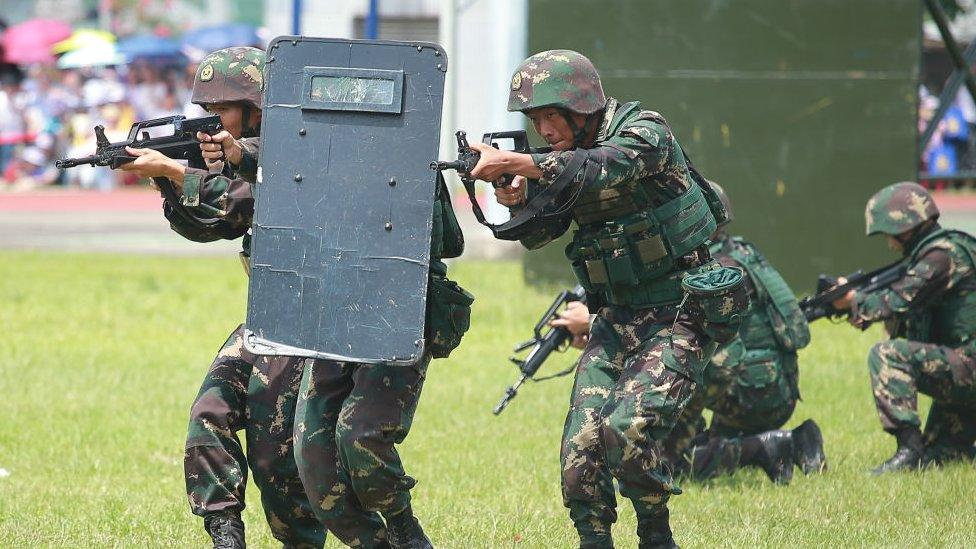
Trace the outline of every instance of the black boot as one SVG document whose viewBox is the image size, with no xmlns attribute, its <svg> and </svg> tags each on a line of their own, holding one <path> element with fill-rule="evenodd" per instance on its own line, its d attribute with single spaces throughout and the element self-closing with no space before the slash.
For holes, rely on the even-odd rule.
<svg viewBox="0 0 976 549">
<path fill-rule="evenodd" d="M 742 451 L 740 463 L 744 465 L 755 465 L 761 467 L 772 481 L 779 484 L 789 484 L 792 478 L 794 449 L 791 432 L 782 430 L 774 430 L 742 438 Z"/>
<path fill-rule="evenodd" d="M 920 468 L 923 448 L 921 432 L 917 426 L 903 428 L 895 433 L 898 445 L 895 454 L 879 466 L 870 472 L 875 475 L 879 475 L 891 472 L 907 470 L 915 470 Z"/>
<path fill-rule="evenodd" d="M 644 517 L 638 516 L 637 532 L 639 539 L 638 549 L 678 549 L 678 546 L 674 542 L 669 523 L 669 510 L 665 507 L 661 513 L 653 516 Z"/>
<path fill-rule="evenodd" d="M 229 512 L 208 514 L 204 519 L 204 524 L 205 528 L 212 538 L 213 544 L 213 549 L 243 549 L 246 547 L 245 540 L 244 523 L 242 521 L 239 513 Z"/>
<path fill-rule="evenodd" d="M 819 473 L 827 470 L 827 459 L 824 451 L 823 438 L 818 426 L 812 419 L 808 419 L 799 426 L 791 431 L 794 448 L 793 462 L 801 469 L 804 474 Z"/>
<path fill-rule="evenodd" d="M 390 546 L 394 549 L 433 549 L 432 543 L 425 534 L 418 521 L 412 514 L 412 509 L 408 506 L 403 512 L 387 517 L 386 516 L 387 535 Z"/>
</svg>

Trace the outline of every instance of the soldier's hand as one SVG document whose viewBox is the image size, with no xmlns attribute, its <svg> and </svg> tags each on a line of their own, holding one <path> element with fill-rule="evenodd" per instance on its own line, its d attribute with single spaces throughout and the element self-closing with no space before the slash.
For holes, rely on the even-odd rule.
<svg viewBox="0 0 976 549">
<path fill-rule="evenodd" d="M 473 143 L 469 146 L 480 153 L 480 157 L 477 164 L 470 174 L 473 178 L 490 182 L 496 181 L 506 174 L 510 168 L 510 163 L 508 157 L 511 153 L 497 149 L 490 145 L 482 143 Z"/>
<path fill-rule="evenodd" d="M 590 315 L 588 307 L 581 302 L 575 301 L 567 304 L 567 308 L 558 313 L 559 317 L 549 322 L 550 326 L 555 327 L 564 327 L 568 329 L 573 336 L 572 346 L 581 349 L 585 347 L 589 340 L 590 324 Z"/>
<path fill-rule="evenodd" d="M 512 207 L 522 205 L 525 201 L 525 196 L 527 182 L 526 178 L 522 176 L 516 176 L 510 186 L 495 188 L 495 196 L 497 201 L 504 206 Z"/>
<path fill-rule="evenodd" d="M 852 289 L 847 292 L 843 297 L 832 302 L 834 308 L 840 311 L 850 310 L 855 298 L 855 291 Z M 849 281 L 844 277 L 838 277 L 837 282 L 837 286 L 839 286 L 847 283 Z"/>
<path fill-rule="evenodd" d="M 182 183 L 185 167 L 178 162 L 153 149 L 126 147 L 126 152 L 130 155 L 136 157 L 134 161 L 121 165 L 119 169 L 143 178 L 166 177 L 178 183 Z"/>
<path fill-rule="evenodd" d="M 204 160 L 209 168 L 225 159 L 235 166 L 240 164 L 243 152 L 241 146 L 227 130 L 222 130 L 212 136 L 203 132 L 198 132 L 196 137 L 200 142 L 200 146 Z"/>
</svg>

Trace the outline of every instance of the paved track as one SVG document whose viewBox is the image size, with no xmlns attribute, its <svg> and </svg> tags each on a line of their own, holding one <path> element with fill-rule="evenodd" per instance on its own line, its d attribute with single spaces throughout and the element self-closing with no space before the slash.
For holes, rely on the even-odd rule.
<svg viewBox="0 0 976 549">
<path fill-rule="evenodd" d="M 161 211 L 161 199 L 156 192 L 145 189 L 106 192 L 71 190 L 50 190 L 19 193 L 0 193 L 0 249 L 59 250 L 64 251 L 154 254 L 231 256 L 240 251 L 240 242 L 222 241 L 202 244 L 188 241 L 171 231 Z M 487 230 L 477 225 L 470 211 L 459 211 L 467 243 L 465 257 L 480 258 L 512 257 L 518 254 L 520 248 L 517 243 L 495 241 Z"/>
</svg>

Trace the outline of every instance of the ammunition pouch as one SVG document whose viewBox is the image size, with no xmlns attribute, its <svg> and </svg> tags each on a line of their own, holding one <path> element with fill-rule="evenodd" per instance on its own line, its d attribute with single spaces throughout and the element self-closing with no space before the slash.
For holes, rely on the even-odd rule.
<svg viewBox="0 0 976 549">
<path fill-rule="evenodd" d="M 773 350 L 751 350 L 746 352 L 741 363 L 739 364 L 735 390 L 738 394 L 738 401 L 752 403 L 757 411 L 780 409 L 787 403 L 800 399 L 797 384 L 796 353 L 784 353 Z"/>
<path fill-rule="evenodd" d="M 463 233 L 459 224 L 451 201 L 451 197 L 441 172 L 437 172 L 437 198 L 434 203 L 431 237 L 431 258 L 452 258 L 459 257 L 464 252 L 464 240 Z"/>
<path fill-rule="evenodd" d="M 433 263 L 429 283 L 427 306 L 427 315 L 425 327 L 426 349 L 435 358 L 446 358 L 460 343 L 464 335 L 470 327 L 471 306 L 474 300 L 474 296 L 436 270 Z"/>
<path fill-rule="evenodd" d="M 743 283 L 744 273 L 741 268 L 714 265 L 685 275 L 681 282 L 681 287 L 688 294 L 685 309 L 698 327 L 710 338 L 719 344 L 726 343 L 735 338 L 749 305 L 747 290 Z"/>
<path fill-rule="evenodd" d="M 606 303 L 633 306 L 652 306 L 679 302 L 682 295 L 680 275 L 673 272 L 680 268 L 675 261 L 704 245 L 716 225 L 698 186 L 692 186 L 687 192 L 658 207 L 629 215 L 601 225 L 580 227 L 566 250 L 566 255 L 570 260 L 577 279 L 587 292 L 604 295 Z"/>
</svg>

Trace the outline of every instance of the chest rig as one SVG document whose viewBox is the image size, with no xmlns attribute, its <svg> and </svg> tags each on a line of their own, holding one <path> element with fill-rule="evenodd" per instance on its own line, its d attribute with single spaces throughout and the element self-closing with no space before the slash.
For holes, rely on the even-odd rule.
<svg viewBox="0 0 976 549">
<path fill-rule="evenodd" d="M 580 283 L 589 293 L 598 295 L 608 304 L 647 307 L 677 303 L 682 299 L 681 279 L 684 272 L 707 261 L 707 250 L 702 249 L 700 256 L 685 257 L 702 247 L 716 227 L 716 217 L 703 189 L 708 186 L 704 179 L 699 180 L 690 172 L 679 145 L 675 143 L 675 160 L 686 173 L 691 184 L 687 190 L 660 203 L 660 195 L 651 195 L 660 192 L 651 189 L 654 177 L 621 183 L 611 188 L 586 188 L 587 182 L 595 180 L 596 174 L 588 171 L 603 169 L 598 162 L 586 162 L 583 173 L 583 188 L 572 210 L 572 216 L 578 227 L 565 251 Z M 626 122 L 635 120 L 640 110 L 639 102 L 622 105 L 616 110 L 596 146 L 619 131 Z M 659 116 L 648 121 L 666 127 L 666 122 Z"/>
<path fill-rule="evenodd" d="M 947 240 L 961 250 L 970 272 L 952 281 L 953 287 L 940 299 L 930 307 L 909 316 L 905 328 L 907 338 L 913 340 L 955 346 L 966 344 L 976 340 L 976 292 L 964 283 L 976 277 L 976 239 L 963 231 L 940 229 L 925 238 L 912 250 L 911 263 L 915 263 L 931 245 L 939 240 Z"/>
</svg>

